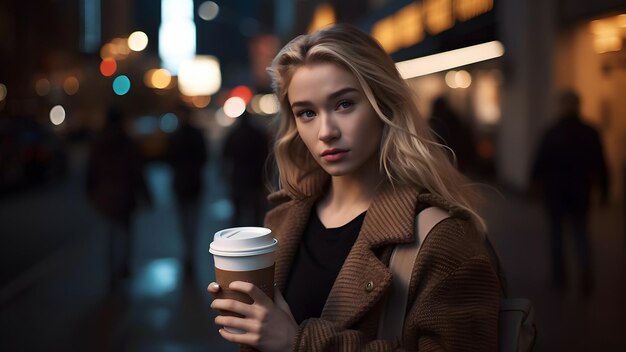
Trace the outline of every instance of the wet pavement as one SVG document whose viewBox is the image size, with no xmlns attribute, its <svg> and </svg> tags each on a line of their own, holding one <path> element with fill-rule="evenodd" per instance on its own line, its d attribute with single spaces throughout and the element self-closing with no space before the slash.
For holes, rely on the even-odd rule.
<svg viewBox="0 0 626 352">
<path fill-rule="evenodd" d="M 134 249 L 132 256 L 132 274 L 113 294 L 109 292 L 108 252 L 109 238 L 104 221 L 90 208 L 81 191 L 80 174 L 68 181 L 0 199 L 0 253 L 3 257 L 0 294 L 0 351 L 235 351 L 238 347 L 220 339 L 213 321 L 214 314 L 209 307 L 211 299 L 206 292 L 206 285 L 213 280 L 212 259 L 206 250 L 214 232 L 228 225 L 231 209 L 214 167 L 210 165 L 205 172 L 207 189 L 202 200 L 202 209 L 195 254 L 195 273 L 186 276 L 181 265 L 183 244 L 176 218 L 175 206 L 169 189 L 170 173 L 166 164 L 151 163 L 146 170 L 154 201 L 152 207 L 139 209 L 133 225 Z M 546 227 L 540 203 L 511 193 L 498 193 L 484 188 L 488 201 L 484 209 L 492 239 L 507 274 L 511 296 L 531 298 L 535 306 L 538 328 L 537 351 L 604 351 L 623 350 L 626 346 L 626 286 L 626 271 L 623 209 L 618 203 L 605 208 L 594 208 L 591 217 L 591 241 L 594 254 L 596 281 L 595 289 L 589 298 L 584 298 L 575 279 L 565 291 L 557 291 L 550 283 Z M 573 243 L 567 242 L 567 256 L 572 277 L 576 278 Z"/>
</svg>

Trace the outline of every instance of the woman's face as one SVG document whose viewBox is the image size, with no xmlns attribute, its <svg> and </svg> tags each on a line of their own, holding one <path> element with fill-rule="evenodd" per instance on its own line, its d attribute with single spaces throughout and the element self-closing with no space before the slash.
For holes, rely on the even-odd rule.
<svg viewBox="0 0 626 352">
<path fill-rule="evenodd" d="M 335 64 L 329 63 L 321 63 L 301 67 L 296 70 L 287 91 L 290 105 L 296 121 L 297 131 L 312 155 L 325 171 L 332 176 L 353 176 L 358 177 L 378 172 L 378 151 L 380 144 L 383 126 L 357 81 L 351 73 Z"/>
</svg>

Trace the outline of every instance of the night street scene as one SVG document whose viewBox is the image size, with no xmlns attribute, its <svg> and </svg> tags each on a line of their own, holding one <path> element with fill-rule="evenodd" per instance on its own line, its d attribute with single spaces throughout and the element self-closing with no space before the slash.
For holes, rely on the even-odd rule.
<svg viewBox="0 0 626 352">
<path fill-rule="evenodd" d="M 268 69 L 281 48 L 294 38 L 339 23 L 348 23 L 378 40 L 410 88 L 421 119 L 483 199 L 478 211 L 486 223 L 487 235 L 499 259 L 508 297 L 528 299 L 532 304 L 537 333 L 533 351 L 626 351 L 626 56 L 626 0 L 577 1 L 573 0 L 520 1 L 514 0 L 240 0 L 218 1 L 186 0 L 3 0 L 0 4 L 0 308 L 0 351 L 128 351 L 149 352 L 237 351 L 240 346 L 221 337 L 207 286 L 216 280 L 213 255 L 208 250 L 216 232 L 234 226 L 264 226 L 265 214 L 274 207 L 267 195 L 281 187 L 274 149 L 282 102 L 275 92 Z"/>
</svg>

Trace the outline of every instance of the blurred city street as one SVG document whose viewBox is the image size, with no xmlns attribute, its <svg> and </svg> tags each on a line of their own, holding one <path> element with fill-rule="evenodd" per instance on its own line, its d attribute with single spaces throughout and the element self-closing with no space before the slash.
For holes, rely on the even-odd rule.
<svg viewBox="0 0 626 352">
<path fill-rule="evenodd" d="M 209 307 L 211 299 L 206 291 L 207 284 L 213 280 L 212 260 L 207 251 L 213 233 L 227 224 L 230 212 L 223 187 L 214 181 L 213 167 L 206 167 L 206 183 L 213 185 L 204 198 L 195 256 L 195 274 L 185 276 L 181 264 L 182 244 L 170 188 L 171 175 L 167 166 L 156 162 L 145 169 L 154 200 L 153 206 L 139 210 L 133 227 L 135 248 L 132 254 L 132 274 L 114 294 L 109 294 L 108 250 L 109 242 L 104 222 L 91 208 L 82 192 L 82 182 L 77 178 L 70 182 L 3 200 L 0 206 L 0 220 L 3 224 L 3 230 L 19 238 L 13 239 L 3 236 L 2 254 L 4 259 L 3 284 L 0 293 L 0 326 L 3 331 L 0 346 L 1 351 L 191 351 L 234 351 L 236 347 L 225 342 L 219 337 L 213 321 L 214 314 Z M 35 240 L 24 237 L 30 235 L 39 238 Z M 10 273 L 17 274 L 5 281 Z"/>
<path fill-rule="evenodd" d="M 535 351 L 626 351 L 626 83 L 626 0 L 579 1 L 575 0 L 520 1 L 516 0 L 205 0 L 4 0 L 0 2 L 0 274 L 0 352 L 61 351 L 139 351 L 143 352 L 236 351 L 239 347 L 220 338 L 206 287 L 214 279 L 213 260 L 207 249 L 215 232 L 230 226 L 259 225 L 266 208 L 264 182 L 278 183 L 278 171 L 270 167 L 285 157 L 270 153 L 275 139 L 296 156 L 302 135 L 292 130 L 296 143 L 283 144 L 284 116 L 292 116 L 289 88 L 291 69 L 279 80 L 270 76 L 280 50 L 299 35 L 313 33 L 331 24 L 346 23 L 371 36 L 389 56 L 409 89 L 416 110 L 398 115 L 386 99 L 395 96 L 372 88 L 386 79 L 371 79 L 373 86 L 358 82 L 382 120 L 408 117 L 425 120 L 438 142 L 450 148 L 459 171 L 472 177 L 486 201 L 481 210 L 507 279 L 509 296 L 533 301 L 538 332 Z M 590 267 L 585 247 L 584 225 L 564 226 L 565 274 L 551 266 L 561 251 L 549 241 L 558 237 L 560 215 L 568 214 L 583 225 L 589 193 L 592 197 L 589 215 Z M 422 180 L 424 170 L 415 170 L 419 187 L 433 185 Z M 369 144 L 367 138 L 354 138 L 356 148 Z M 366 75 L 386 65 L 371 62 Z M 353 53 L 344 55 L 357 63 L 363 60 Z M 552 222 L 545 213 L 550 204 Z"/>
<path fill-rule="evenodd" d="M 79 166 L 70 181 L 1 200 L 0 221 L 7 232 L 18 237 L 1 246 L 4 260 L 2 289 L 0 293 L 0 328 L 3 332 L 0 347 L 4 351 L 231 351 L 238 349 L 221 339 L 213 322 L 214 313 L 209 307 L 211 299 L 206 292 L 206 285 L 213 279 L 212 260 L 207 248 L 215 231 L 227 226 L 231 211 L 223 185 L 216 173 L 214 164 L 209 164 L 204 173 L 207 189 L 203 197 L 201 218 L 194 261 L 196 270 L 192 276 L 185 275 L 181 266 L 182 244 L 169 185 L 171 174 L 164 163 L 152 163 L 145 169 L 154 201 L 152 207 L 139 210 L 134 225 L 134 251 L 132 255 L 132 275 L 115 294 L 108 294 L 107 235 L 101 219 L 91 210 L 82 193 Z M 511 193 L 497 193 L 496 188 L 483 187 L 487 200 L 485 210 L 492 240 L 500 256 L 507 275 L 511 297 L 528 297 L 534 302 L 538 327 L 537 351 L 559 351 L 620 350 L 626 343 L 622 328 L 626 323 L 625 286 L 626 270 L 623 220 L 620 207 L 594 208 L 592 215 L 592 236 L 597 282 L 592 296 L 584 300 L 575 281 L 561 294 L 550 285 L 546 229 L 540 204 Z M 38 239 L 29 239 L 34 233 Z"/>
</svg>

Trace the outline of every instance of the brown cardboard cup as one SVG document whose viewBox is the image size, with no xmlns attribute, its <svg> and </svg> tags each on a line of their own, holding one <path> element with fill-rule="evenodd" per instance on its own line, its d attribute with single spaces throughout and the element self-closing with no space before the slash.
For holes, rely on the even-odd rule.
<svg viewBox="0 0 626 352">
<path fill-rule="evenodd" d="M 214 235 L 214 239 L 210 246 L 209 251 L 214 257 L 216 281 L 220 286 L 220 291 L 217 297 L 237 300 L 249 304 L 253 302 L 251 297 L 245 294 L 228 289 L 231 282 L 236 281 L 250 282 L 259 288 L 272 299 L 274 291 L 274 256 L 278 241 L 274 238 L 270 229 L 261 227 L 236 227 L 219 231 Z M 244 331 L 228 327 L 224 327 L 227 331 L 235 333 L 244 333 Z M 239 316 L 234 312 L 221 311 L 221 315 Z"/>
</svg>

